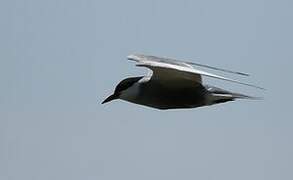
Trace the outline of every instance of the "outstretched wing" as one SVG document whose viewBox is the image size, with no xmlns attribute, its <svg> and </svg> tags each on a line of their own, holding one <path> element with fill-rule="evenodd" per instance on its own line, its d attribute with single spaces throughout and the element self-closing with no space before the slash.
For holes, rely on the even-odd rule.
<svg viewBox="0 0 293 180">
<path fill-rule="evenodd" d="M 201 84 L 202 83 L 201 78 L 201 76 L 205 76 L 223 80 L 240 84 L 260 89 L 264 89 L 263 88 L 250 84 L 245 83 L 232 79 L 217 75 L 200 70 L 196 69 L 192 66 L 189 64 L 185 62 L 172 59 L 158 57 L 154 56 L 150 56 L 137 54 L 133 54 L 128 56 L 128 59 L 137 62 L 137 66 L 147 67 L 153 71 L 152 77 L 150 78 L 155 79 L 159 79 L 167 83 L 186 80 Z"/>
</svg>

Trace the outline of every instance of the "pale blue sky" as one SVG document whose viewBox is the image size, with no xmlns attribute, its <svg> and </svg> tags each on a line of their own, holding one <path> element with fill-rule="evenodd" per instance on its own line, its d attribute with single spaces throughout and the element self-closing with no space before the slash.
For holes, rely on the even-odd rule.
<svg viewBox="0 0 293 180">
<path fill-rule="evenodd" d="M 293 180 L 293 143 L 292 96 L 293 2 L 289 0 L 248 0 L 244 1 L 226 0 L 194 0 L 163 1 L 147 0 L 143 1 L 127 0 L 120 1 L 106 0 L 1 0 L 0 5 L 0 80 L 1 84 L 0 105 L 0 180 L 45 180 L 60 179 L 117 180 L 182 179 L 215 180 Z M 135 52 L 193 60 L 192 61 L 250 73 L 252 77 L 239 79 L 265 87 L 267 91 L 263 91 L 215 80 L 207 79 L 220 87 L 253 95 L 266 97 L 264 101 L 257 102 L 241 101 L 217 106 L 188 110 L 160 111 L 119 101 L 103 106 L 99 103 L 113 91 L 116 84 L 125 77 L 145 74 L 145 70 L 134 67 L 134 64 L 126 60 L 127 55 Z"/>
</svg>

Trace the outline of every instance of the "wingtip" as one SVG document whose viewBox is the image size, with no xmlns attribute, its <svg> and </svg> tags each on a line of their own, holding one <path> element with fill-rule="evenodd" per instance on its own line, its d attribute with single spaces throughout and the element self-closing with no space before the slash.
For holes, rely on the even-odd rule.
<svg viewBox="0 0 293 180">
<path fill-rule="evenodd" d="M 264 97 L 258 97 L 252 96 L 241 94 L 234 93 L 231 95 L 235 97 L 233 98 L 240 99 L 255 100 L 264 100 Z"/>
<path fill-rule="evenodd" d="M 261 87 L 257 86 L 254 86 L 255 88 L 265 91 L 268 89 Z"/>
<path fill-rule="evenodd" d="M 243 97 L 244 99 L 255 100 L 260 101 L 264 100 L 264 97 L 258 97 L 250 96 L 246 96 L 248 97 Z"/>
<path fill-rule="evenodd" d="M 236 73 L 236 74 L 249 77 L 250 75 L 250 74 L 239 72 Z"/>
</svg>

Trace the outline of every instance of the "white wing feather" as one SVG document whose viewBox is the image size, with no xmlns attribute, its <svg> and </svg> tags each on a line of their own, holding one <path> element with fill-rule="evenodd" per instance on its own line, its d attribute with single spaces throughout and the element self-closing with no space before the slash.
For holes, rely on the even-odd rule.
<svg viewBox="0 0 293 180">
<path fill-rule="evenodd" d="M 201 75 L 214 78 L 223 80 L 248 86 L 264 90 L 264 88 L 254 85 L 242 82 L 239 81 L 214 74 L 210 73 L 200 70 L 194 68 L 190 65 L 180 61 L 152 56 L 138 55 L 131 55 L 127 57 L 129 58 L 127 59 L 132 60 L 138 62 L 136 66 L 141 66 L 146 67 L 154 71 L 155 68 L 162 68 L 175 70 L 186 73 L 189 73 L 191 77 L 194 75 Z"/>
</svg>

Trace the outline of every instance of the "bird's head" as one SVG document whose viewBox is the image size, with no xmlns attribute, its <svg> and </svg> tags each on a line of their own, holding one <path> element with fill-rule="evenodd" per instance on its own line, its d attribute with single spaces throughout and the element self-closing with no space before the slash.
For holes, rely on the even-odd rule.
<svg viewBox="0 0 293 180">
<path fill-rule="evenodd" d="M 113 100 L 118 99 L 121 97 L 121 93 L 122 94 L 131 87 L 143 77 L 130 77 L 132 78 L 127 78 L 121 81 L 116 87 L 114 93 L 107 98 L 101 103 L 103 104 L 109 102 Z"/>
</svg>

